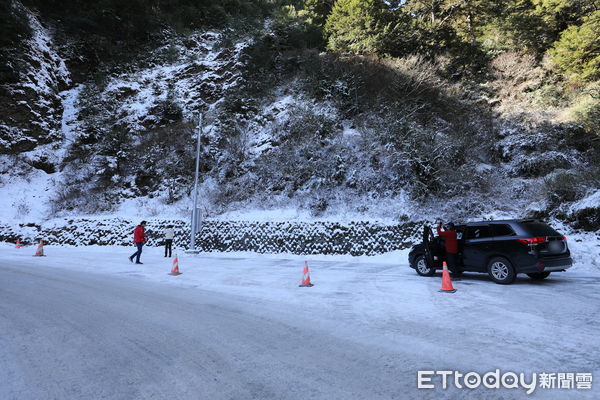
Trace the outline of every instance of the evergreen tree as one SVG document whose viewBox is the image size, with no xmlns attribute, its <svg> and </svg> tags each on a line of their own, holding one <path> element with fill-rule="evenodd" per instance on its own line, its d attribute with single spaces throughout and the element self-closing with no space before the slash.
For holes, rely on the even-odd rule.
<svg viewBox="0 0 600 400">
<path fill-rule="evenodd" d="M 551 42 L 550 36 L 541 16 L 537 11 L 531 0 L 507 0 L 496 3 L 488 9 L 488 12 L 484 19 L 484 23 L 479 29 L 480 35 L 478 39 L 484 50 L 493 56 L 505 51 L 512 50 L 542 54 L 548 47 Z"/>
<path fill-rule="evenodd" d="M 596 11 L 583 19 L 581 26 L 571 26 L 562 33 L 559 40 L 554 46 L 550 53 L 554 62 L 558 67 L 562 71 L 570 76 L 571 80 L 583 79 L 584 80 L 591 80 L 600 79 L 600 11 Z"/>
<path fill-rule="evenodd" d="M 378 20 L 384 7 L 383 3 L 379 0 L 337 0 L 326 22 L 325 29 L 328 39 L 328 48 L 337 51 L 348 51 L 361 54 L 375 52 L 379 34 Z"/>
<path fill-rule="evenodd" d="M 275 15 L 273 29 L 277 34 L 279 41 L 278 45 L 283 48 L 319 48 L 324 47 L 322 17 L 310 10 L 304 9 L 297 9 L 297 7 L 292 5 L 287 5 L 280 8 Z"/>
<path fill-rule="evenodd" d="M 305 17 L 309 22 L 319 26 L 324 26 L 326 22 L 327 18 L 331 12 L 334 4 L 334 0 L 305 0 L 304 2 L 303 9 L 299 13 L 299 15 Z"/>
</svg>

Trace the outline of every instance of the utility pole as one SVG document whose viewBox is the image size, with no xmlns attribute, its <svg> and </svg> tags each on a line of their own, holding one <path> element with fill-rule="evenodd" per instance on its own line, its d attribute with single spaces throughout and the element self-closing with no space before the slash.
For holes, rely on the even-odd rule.
<svg viewBox="0 0 600 400">
<path fill-rule="evenodd" d="M 198 183 L 199 177 L 200 155 L 201 136 L 203 128 L 203 116 L 200 112 L 198 125 L 196 129 L 197 135 L 196 157 L 195 170 L 195 174 L 193 192 L 193 206 L 191 220 L 191 224 L 190 251 L 195 253 L 196 249 L 196 236 L 198 220 L 197 204 L 198 200 Z"/>
</svg>

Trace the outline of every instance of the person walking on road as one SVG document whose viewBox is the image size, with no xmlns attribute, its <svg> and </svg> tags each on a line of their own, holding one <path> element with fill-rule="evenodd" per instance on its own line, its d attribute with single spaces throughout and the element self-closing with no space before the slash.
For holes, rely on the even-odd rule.
<svg viewBox="0 0 600 400">
<path fill-rule="evenodd" d="M 144 264 L 140 261 L 140 257 L 142 253 L 142 249 L 144 244 L 147 240 L 145 232 L 146 221 L 142 221 L 134 230 L 134 243 L 137 247 L 137 251 L 129 257 L 130 262 L 133 262 L 133 258 L 136 257 L 136 264 Z"/>
<path fill-rule="evenodd" d="M 440 222 L 437 227 L 437 232 L 439 236 L 444 238 L 445 245 L 446 259 L 447 264 L 449 269 L 455 276 L 458 272 L 457 265 L 458 258 L 457 256 L 458 252 L 458 248 L 457 233 L 454 225 L 451 221 L 445 225 L 443 232 L 441 229 L 443 224 Z"/>
<path fill-rule="evenodd" d="M 164 232 L 165 244 L 165 257 L 167 257 L 167 253 L 169 258 L 172 256 L 172 246 L 174 235 L 173 225 L 168 225 Z"/>
</svg>

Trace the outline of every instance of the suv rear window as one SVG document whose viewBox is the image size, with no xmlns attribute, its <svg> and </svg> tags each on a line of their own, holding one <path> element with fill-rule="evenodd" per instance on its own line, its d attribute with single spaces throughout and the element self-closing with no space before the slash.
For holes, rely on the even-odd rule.
<svg viewBox="0 0 600 400">
<path fill-rule="evenodd" d="M 491 224 L 492 232 L 493 236 L 510 236 L 515 235 L 515 233 L 511 227 L 509 225 L 505 224 L 493 224 L 492 226 Z"/>
<path fill-rule="evenodd" d="M 527 222 L 528 221 L 521 223 L 527 233 L 533 236 L 561 236 L 560 234 L 548 225 L 544 223 L 540 222 L 533 222 L 535 221 Z"/>
<path fill-rule="evenodd" d="M 468 226 L 467 229 L 467 239 L 480 239 L 485 238 L 492 237 L 490 230 L 488 225 L 480 225 L 478 226 Z"/>
</svg>

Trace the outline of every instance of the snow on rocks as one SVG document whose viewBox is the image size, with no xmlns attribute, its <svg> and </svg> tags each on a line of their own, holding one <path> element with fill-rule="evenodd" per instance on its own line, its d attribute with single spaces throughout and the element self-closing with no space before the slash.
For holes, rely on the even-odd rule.
<svg viewBox="0 0 600 400">
<path fill-rule="evenodd" d="M 18 152 L 31 150 L 40 144 L 55 142 L 61 138 L 60 127 L 62 108 L 59 90 L 69 84 L 70 78 L 64 60 L 59 56 L 52 43 L 52 36 L 49 30 L 42 25 L 35 14 L 25 8 L 18 1 L 14 6 L 23 9 L 20 11 L 26 14 L 33 34 L 22 46 L 21 51 L 13 53 L 14 62 L 18 62 L 19 68 L 15 67 L 12 71 L 18 78 L 16 82 L 4 85 L 0 101 L 0 114 L 3 118 L 0 122 L 0 153 Z"/>
<path fill-rule="evenodd" d="M 119 122 L 126 125 L 133 131 L 143 131 L 159 124 L 161 120 L 159 113 L 160 103 L 171 100 L 176 102 L 182 109 L 184 115 L 189 118 L 201 107 L 212 104 L 220 100 L 228 89 L 236 85 L 240 76 L 239 70 L 243 66 L 242 59 L 244 51 L 249 44 L 248 40 L 239 42 L 231 48 L 219 48 L 220 33 L 214 32 L 205 32 L 191 35 L 182 41 L 177 41 L 159 48 L 153 53 L 154 59 L 149 67 L 111 78 L 102 95 L 103 101 L 117 102 Z M 158 61 L 162 56 L 163 62 Z"/>
<path fill-rule="evenodd" d="M 326 254 L 373 255 L 410 248 L 419 239 L 422 224 L 418 222 L 407 222 L 390 225 L 367 221 L 360 221 L 345 223 L 329 221 L 301 221 L 285 222 L 204 220 L 201 225 L 197 240 L 200 250 L 208 252 L 242 252 L 304 254 Z M 130 245 L 132 241 L 132 232 L 138 222 L 123 218 L 99 219 L 61 219 L 50 221 L 42 225 L 32 224 L 0 224 L 0 241 L 15 242 L 19 237 L 22 243 L 29 244 L 42 240 L 49 244 L 78 246 L 99 245 Z M 147 232 L 149 238 L 148 246 L 160 246 L 163 242 L 163 231 L 169 224 L 174 227 L 175 234 L 174 245 L 181 248 L 187 248 L 190 234 L 189 222 L 181 220 L 148 219 Z"/>
<path fill-rule="evenodd" d="M 593 230 L 600 225 L 600 190 L 591 193 L 582 199 L 574 203 L 569 207 L 568 216 L 569 220 L 574 221 L 577 227 L 587 230 Z"/>
</svg>

